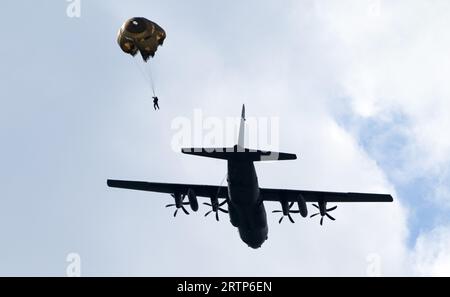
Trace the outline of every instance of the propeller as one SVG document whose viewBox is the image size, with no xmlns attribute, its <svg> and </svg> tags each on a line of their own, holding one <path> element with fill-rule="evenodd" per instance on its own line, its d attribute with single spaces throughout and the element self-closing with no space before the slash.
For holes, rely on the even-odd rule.
<svg viewBox="0 0 450 297">
<path fill-rule="evenodd" d="M 317 208 L 320 211 L 310 216 L 310 218 L 312 218 L 318 215 L 321 215 L 320 224 L 321 225 L 323 225 L 324 217 L 328 217 L 330 220 L 335 221 L 336 219 L 329 214 L 327 213 L 337 209 L 337 206 L 336 206 L 326 209 L 325 203 L 322 207 L 316 204 L 313 204 L 313 206 Z"/>
<path fill-rule="evenodd" d="M 282 210 L 275 210 L 271 212 L 274 213 L 281 213 L 283 214 L 279 220 L 279 223 L 280 225 L 284 218 L 285 217 L 287 216 L 291 223 L 295 223 L 291 215 L 291 213 L 298 213 L 301 211 L 295 210 L 291 210 L 291 209 L 294 204 L 294 202 L 291 202 L 288 206 L 287 202 L 282 202 Z"/>
<path fill-rule="evenodd" d="M 203 204 L 212 208 L 212 209 L 205 214 L 205 218 L 206 217 L 213 212 L 215 212 L 215 216 L 217 221 L 219 221 L 219 211 L 224 213 L 228 213 L 228 210 L 222 208 L 222 206 L 226 204 L 227 202 L 227 200 L 226 199 L 219 204 L 218 199 L 216 198 L 211 198 L 211 203 L 203 203 Z"/>
<path fill-rule="evenodd" d="M 187 202 L 183 202 L 186 196 L 187 195 L 179 195 L 171 194 L 171 196 L 175 199 L 175 203 L 166 205 L 166 208 L 174 207 L 176 208 L 174 213 L 173 216 L 176 217 L 180 208 L 183 212 L 187 215 L 189 215 L 189 212 L 186 210 L 185 205 L 189 205 L 191 203 Z"/>
</svg>

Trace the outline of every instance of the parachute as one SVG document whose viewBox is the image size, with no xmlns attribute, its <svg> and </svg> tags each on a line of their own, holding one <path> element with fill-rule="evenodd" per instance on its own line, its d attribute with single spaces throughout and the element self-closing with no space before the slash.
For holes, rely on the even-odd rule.
<svg viewBox="0 0 450 297">
<path fill-rule="evenodd" d="M 126 21 L 121 27 L 118 33 L 117 42 L 124 53 L 129 54 L 134 57 L 140 52 L 144 62 L 148 62 L 149 58 L 154 56 L 159 46 L 162 46 L 166 37 L 166 33 L 162 27 L 155 23 L 143 17 L 135 17 Z M 153 98 L 157 97 L 156 94 L 155 87 L 149 64 L 147 71 L 140 63 L 136 62 L 137 66 L 142 73 L 144 79 L 149 82 L 153 94 Z"/>
<path fill-rule="evenodd" d="M 143 17 L 136 17 L 128 20 L 123 24 L 118 33 L 117 41 L 122 51 L 133 56 L 134 57 L 139 52 L 146 63 L 150 58 L 154 56 L 159 46 L 163 45 L 166 35 L 164 29 L 157 24 Z"/>
</svg>

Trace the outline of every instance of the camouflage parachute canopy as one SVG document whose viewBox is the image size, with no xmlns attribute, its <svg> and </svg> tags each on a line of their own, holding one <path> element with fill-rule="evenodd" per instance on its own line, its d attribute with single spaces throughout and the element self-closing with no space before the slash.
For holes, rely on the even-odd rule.
<svg viewBox="0 0 450 297">
<path fill-rule="evenodd" d="M 166 37 L 165 31 L 157 24 L 143 17 L 135 17 L 126 21 L 119 30 L 117 40 L 119 45 L 124 52 L 133 56 L 140 52 L 145 62 L 150 58 L 154 56 L 159 46 L 162 45 Z"/>
</svg>

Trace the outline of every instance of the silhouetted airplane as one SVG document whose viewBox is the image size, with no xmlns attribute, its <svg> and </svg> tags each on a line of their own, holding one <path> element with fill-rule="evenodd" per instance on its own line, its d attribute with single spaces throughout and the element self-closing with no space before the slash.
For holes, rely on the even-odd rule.
<svg viewBox="0 0 450 297">
<path fill-rule="evenodd" d="M 297 158 L 295 154 L 280 153 L 248 149 L 244 147 L 245 115 L 245 106 L 243 106 L 239 133 L 238 145 L 228 148 L 196 148 L 182 149 L 182 153 L 225 160 L 228 164 L 228 173 L 227 177 L 228 187 L 222 186 L 182 184 L 155 183 L 131 181 L 107 180 L 108 187 L 165 193 L 171 194 L 176 202 L 165 207 L 175 207 L 175 217 L 180 209 L 185 213 L 190 214 L 185 208 L 188 204 L 195 213 L 199 208 L 197 197 L 206 197 L 210 199 L 210 203 L 202 203 L 212 208 L 204 216 L 214 213 L 219 222 L 219 212 L 229 213 L 231 224 L 238 229 L 241 239 L 252 248 L 259 248 L 268 237 L 268 227 L 264 201 L 275 201 L 281 203 L 281 209 L 273 212 L 282 214 L 279 223 L 286 217 L 293 223 L 292 213 L 300 213 L 303 218 L 308 216 L 307 203 L 314 202 L 313 206 L 319 211 L 310 217 L 321 216 L 320 222 L 321 226 L 325 217 L 335 220 L 329 213 L 338 207 L 327 208 L 327 203 L 348 202 L 393 202 L 391 195 L 377 194 L 349 193 L 278 189 L 259 188 L 257 176 L 254 165 L 255 161 L 293 160 Z M 298 210 L 293 210 L 294 203 L 298 205 Z M 226 203 L 228 206 L 228 210 L 222 208 Z M 187 195 L 188 201 L 184 202 Z"/>
</svg>

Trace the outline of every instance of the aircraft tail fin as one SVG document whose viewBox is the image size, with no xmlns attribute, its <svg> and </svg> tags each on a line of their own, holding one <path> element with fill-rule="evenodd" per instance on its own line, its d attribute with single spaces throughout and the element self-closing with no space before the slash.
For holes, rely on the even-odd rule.
<svg viewBox="0 0 450 297">
<path fill-rule="evenodd" d="M 245 113 L 245 105 L 243 105 L 241 115 L 239 131 L 238 142 L 238 146 L 244 148 L 245 146 L 245 120 L 246 122 Z"/>
</svg>

